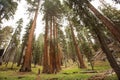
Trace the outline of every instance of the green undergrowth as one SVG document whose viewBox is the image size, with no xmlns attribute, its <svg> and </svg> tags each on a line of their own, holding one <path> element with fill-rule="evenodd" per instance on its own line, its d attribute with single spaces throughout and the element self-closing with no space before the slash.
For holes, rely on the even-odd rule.
<svg viewBox="0 0 120 80">
<path fill-rule="evenodd" d="M 106 61 L 97 61 L 95 64 L 95 68 L 93 68 L 99 72 L 102 72 L 106 70 L 111 69 L 111 68 L 108 62 Z"/>
<path fill-rule="evenodd" d="M 95 71 L 99 72 L 97 73 L 85 73 L 83 72 L 90 71 L 90 67 L 89 67 L 86 69 L 79 69 L 77 66 L 64 68 L 64 66 L 62 69 L 59 73 L 55 74 L 43 74 L 41 73 L 39 76 L 40 80 L 87 80 L 88 78 L 101 72 L 105 72 L 103 71 L 110 69 L 110 65 L 109 67 L 108 63 L 103 62 L 101 63 L 100 61 L 99 64 L 98 62 L 96 66 L 95 64 Z M 5 65 L 0 66 L 0 80 L 36 80 L 37 76 L 38 78 L 37 72 L 38 74 L 38 69 L 40 69 L 41 71 L 42 73 L 42 67 L 41 66 L 37 66 L 35 69 L 33 65 L 32 66 L 32 72 L 19 72 L 19 68 L 21 67 L 14 67 L 14 69 L 10 69 L 11 63 L 10 63 L 6 69 L 5 66 Z M 117 79 L 116 75 L 111 75 L 113 76 L 106 77 L 106 79 L 104 80 L 117 80 Z"/>
</svg>

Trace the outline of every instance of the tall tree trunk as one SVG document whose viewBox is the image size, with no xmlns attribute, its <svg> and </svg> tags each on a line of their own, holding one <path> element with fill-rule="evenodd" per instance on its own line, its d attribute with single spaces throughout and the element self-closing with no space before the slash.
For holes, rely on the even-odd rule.
<svg viewBox="0 0 120 80">
<path fill-rule="evenodd" d="M 75 37 L 73 30 L 72 24 L 70 22 L 70 26 L 72 35 L 75 48 L 77 57 L 78 57 L 78 60 L 80 64 L 80 68 L 86 68 L 85 63 L 84 63 L 82 55 L 79 48 L 77 43 Z"/>
<path fill-rule="evenodd" d="M 48 72 L 48 14 L 46 14 L 46 20 L 45 18 L 46 25 L 45 26 L 45 30 L 44 43 L 44 48 L 43 61 L 43 71 L 41 72 L 46 73 Z"/>
<path fill-rule="evenodd" d="M 62 57 L 62 51 L 60 45 L 61 44 L 57 44 L 57 62 L 58 60 L 57 64 L 58 63 L 57 67 L 58 69 L 58 73 L 61 69 L 62 59 L 63 55 Z"/>
<path fill-rule="evenodd" d="M 106 42 L 104 38 L 105 37 L 100 31 L 98 28 L 100 26 L 98 26 L 94 28 L 94 30 L 98 38 L 101 45 L 101 47 L 104 53 L 105 53 L 108 60 L 110 64 L 110 65 L 113 69 L 117 75 L 119 80 L 120 80 L 120 68 L 112 54 L 108 47 Z"/>
<path fill-rule="evenodd" d="M 54 27 L 55 31 L 55 43 L 56 41 L 55 45 L 56 43 L 55 48 L 56 52 L 55 50 L 56 54 L 56 72 L 59 72 L 61 69 L 61 64 L 62 56 L 59 43 L 58 42 L 58 27 L 57 29 L 58 26 L 56 22 Z"/>
<path fill-rule="evenodd" d="M 101 21 L 110 31 L 119 42 L 120 44 L 120 31 L 116 25 L 106 17 L 101 14 L 90 2 L 86 0 L 87 2 L 88 9 L 89 7 L 92 12 L 93 10 L 93 12 Z"/>
<path fill-rule="evenodd" d="M 49 53 L 50 61 L 49 59 L 50 63 L 50 65 L 49 63 L 50 67 L 49 65 L 50 69 L 49 73 L 53 73 L 53 68 L 52 64 L 53 58 L 52 53 L 53 55 L 53 48 L 52 44 L 53 46 L 52 39 L 52 33 L 53 29 L 52 22 L 53 21 L 51 16 L 50 25 L 50 46 Z"/>
<path fill-rule="evenodd" d="M 47 71 L 43 73 L 49 73 L 49 74 L 53 73 L 57 73 L 61 68 L 60 65 L 61 67 L 60 62 L 60 54 L 58 54 L 57 49 L 58 49 L 57 36 L 57 30 L 56 26 L 57 26 L 55 22 L 55 18 L 56 17 L 52 16 L 50 22 L 49 20 L 50 25 L 49 23 L 50 29 L 49 28 L 50 35 L 49 35 L 50 37 L 49 41 L 50 39 L 49 50 L 48 57 L 46 57 L 47 61 L 48 61 L 47 64 L 49 66 L 45 67 L 49 70 L 45 70 Z"/>
<path fill-rule="evenodd" d="M 52 16 L 51 20 L 52 18 L 50 25 L 50 52 L 49 50 L 50 54 L 49 52 L 50 60 L 50 67 L 49 65 L 50 69 L 49 73 L 55 73 L 59 72 L 60 68 L 61 70 L 60 63 L 60 56 L 58 52 L 57 53 L 58 48 L 57 45 L 58 47 L 57 38 L 57 27 L 55 26 L 57 26 L 55 21 L 55 17 L 53 16 Z"/>
<path fill-rule="evenodd" d="M 25 46 L 22 46 L 22 48 L 19 59 L 18 58 L 17 66 L 20 66 L 21 64 L 21 63 L 23 56 L 25 48 Z"/>
<path fill-rule="evenodd" d="M 21 67 L 20 71 L 23 72 L 27 72 L 31 71 L 31 65 L 32 51 L 32 44 L 33 40 L 34 32 L 36 26 L 36 22 L 38 14 L 39 7 L 40 1 L 41 0 L 38 0 L 38 2 L 37 9 L 36 9 L 34 18 L 31 29 L 30 28 L 30 32 L 28 36 L 27 48 L 26 48 L 24 60 L 23 65 Z"/>
<path fill-rule="evenodd" d="M 57 70 L 56 55 L 56 33 L 55 29 L 56 31 L 55 27 L 56 29 L 55 17 L 53 17 L 53 59 L 54 57 L 53 64 L 53 70 L 54 68 L 53 72 L 55 73 Z"/>
</svg>

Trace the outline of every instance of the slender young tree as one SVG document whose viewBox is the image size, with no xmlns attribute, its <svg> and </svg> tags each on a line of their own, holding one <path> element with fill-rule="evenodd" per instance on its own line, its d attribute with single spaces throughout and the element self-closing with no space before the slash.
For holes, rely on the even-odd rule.
<svg viewBox="0 0 120 80">
<path fill-rule="evenodd" d="M 20 48 L 20 37 L 23 25 L 23 19 L 21 18 L 20 17 L 19 21 L 15 22 L 17 23 L 17 30 L 14 37 L 12 38 L 15 39 L 15 47 L 16 47 L 13 53 L 15 54 L 13 54 L 14 58 L 13 56 L 13 62 L 11 68 L 12 70 L 14 63 L 15 63 L 17 59 L 16 60 L 16 56 L 18 56 L 19 52 L 18 53 L 18 48 Z"/>
<path fill-rule="evenodd" d="M 74 45 L 76 50 L 76 54 L 78 58 L 79 64 L 80 62 L 80 68 L 86 68 L 83 58 L 83 57 L 78 46 L 78 44 L 76 40 L 75 35 L 73 31 L 72 23 L 70 23 L 70 26 L 73 39 Z"/>
<path fill-rule="evenodd" d="M 17 20 L 17 27 L 14 32 L 10 41 L 8 44 L 8 45 L 4 51 L 4 53 L 2 57 L 2 58 L 5 62 L 6 64 L 6 68 L 7 66 L 7 65 L 11 57 L 12 56 L 16 54 L 15 52 L 15 48 L 16 50 L 18 46 L 20 41 L 20 34 L 22 26 L 23 21 L 22 18 L 21 19 L 20 18 L 18 22 Z"/>
<path fill-rule="evenodd" d="M 64 48 L 68 50 L 67 51 L 68 55 L 65 55 L 69 58 L 67 59 L 72 59 L 73 63 L 76 61 L 76 52 L 75 54 L 76 50 L 75 52 L 74 42 L 72 36 L 70 27 L 66 27 L 65 31 L 66 33 L 66 40 L 67 46 L 66 47 L 68 48 Z"/>
</svg>

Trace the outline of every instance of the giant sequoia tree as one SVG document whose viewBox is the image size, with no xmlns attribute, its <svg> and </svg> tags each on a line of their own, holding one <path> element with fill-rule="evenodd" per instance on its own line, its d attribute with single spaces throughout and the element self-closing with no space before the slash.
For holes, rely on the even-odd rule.
<svg viewBox="0 0 120 80">
<path fill-rule="evenodd" d="M 23 63 L 21 68 L 20 71 L 26 72 L 31 71 L 31 66 L 32 52 L 32 44 L 33 40 L 34 32 L 36 26 L 36 22 L 38 14 L 39 8 L 40 0 L 36 0 L 38 1 L 32 1 L 34 2 L 30 1 L 30 2 L 35 3 L 31 5 L 36 9 L 34 9 L 35 11 L 34 19 L 33 20 L 31 28 L 29 32 L 27 45 L 26 49 Z M 28 1 L 29 3 L 29 0 Z"/>
<path fill-rule="evenodd" d="M 58 24 L 57 20 L 59 20 L 61 12 L 61 5 L 59 0 L 54 1 L 46 0 L 45 1 L 43 5 L 44 9 L 43 7 L 45 15 L 44 14 L 45 21 L 45 25 L 46 23 L 45 28 L 45 32 L 44 43 L 44 47 L 43 62 L 43 73 L 54 73 L 58 72 L 61 68 L 60 67 L 61 60 L 59 51 L 58 50 L 58 45 L 59 47 L 57 40 L 57 30 Z"/>
</svg>

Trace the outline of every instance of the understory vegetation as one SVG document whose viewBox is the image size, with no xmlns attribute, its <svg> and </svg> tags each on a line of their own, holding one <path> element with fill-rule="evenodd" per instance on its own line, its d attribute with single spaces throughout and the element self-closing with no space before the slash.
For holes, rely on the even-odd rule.
<svg viewBox="0 0 120 80">
<path fill-rule="evenodd" d="M 89 77 L 94 76 L 98 74 L 102 74 L 103 72 L 108 71 L 112 68 L 110 67 L 108 62 L 101 61 L 97 63 L 96 63 L 94 67 L 95 67 L 94 70 L 95 71 L 91 73 L 90 71 L 92 71 L 90 66 L 88 69 L 79 69 L 77 65 L 77 64 L 74 63 L 73 65 L 69 65 L 69 66 L 65 68 L 65 66 L 62 66 L 62 70 L 59 73 L 55 74 L 46 74 L 40 73 L 40 75 L 38 75 L 38 70 L 40 69 L 42 72 L 42 66 L 38 66 L 38 64 L 35 68 L 33 64 L 32 66 L 32 72 L 19 72 L 19 68 L 21 67 L 14 67 L 12 70 L 10 67 L 11 63 L 10 62 L 7 68 L 4 68 L 5 65 L 2 65 L 0 68 L 0 80 L 88 80 L 88 78 L 91 78 Z M 104 78 L 104 80 L 117 80 L 117 76 L 114 74 L 112 74 Z M 36 79 L 39 77 L 41 79 Z"/>
</svg>

